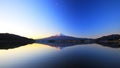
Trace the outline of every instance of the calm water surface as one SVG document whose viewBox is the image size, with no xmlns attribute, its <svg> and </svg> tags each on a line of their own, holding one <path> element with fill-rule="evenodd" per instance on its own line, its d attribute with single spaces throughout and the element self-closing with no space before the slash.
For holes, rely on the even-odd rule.
<svg viewBox="0 0 120 68">
<path fill-rule="evenodd" d="M 118 47 L 117 49 L 115 48 L 106 47 L 96 44 L 78 45 L 67 47 L 61 49 L 58 47 L 52 47 L 47 45 L 39 44 L 30 44 L 28 45 L 12 49 L 4 50 L 0 50 L 0 68 L 32 68 L 82 68 L 101 68 L 120 68 L 120 50 Z"/>
</svg>

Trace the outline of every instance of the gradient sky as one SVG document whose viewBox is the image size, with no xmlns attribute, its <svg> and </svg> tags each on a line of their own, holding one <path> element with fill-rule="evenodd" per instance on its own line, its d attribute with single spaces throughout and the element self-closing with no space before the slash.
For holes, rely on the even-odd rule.
<svg viewBox="0 0 120 68">
<path fill-rule="evenodd" d="M 111 34 L 120 33 L 120 18 L 120 0 L 0 0 L 0 33 L 11 33 L 20 35 L 28 37 L 33 36 L 53 35 L 58 33 L 62 33 L 68 35 L 76 36 L 81 37 L 88 37 L 104 35 Z"/>
</svg>

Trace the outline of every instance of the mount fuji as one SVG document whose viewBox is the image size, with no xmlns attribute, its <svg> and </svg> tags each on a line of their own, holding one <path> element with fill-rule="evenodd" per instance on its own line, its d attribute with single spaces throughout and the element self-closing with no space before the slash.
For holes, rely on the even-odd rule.
<svg viewBox="0 0 120 68">
<path fill-rule="evenodd" d="M 62 34 L 57 34 L 46 38 L 38 39 L 37 38 L 36 43 L 45 44 L 56 47 L 63 47 L 75 45 L 80 44 L 89 44 L 94 42 L 94 39 L 84 38 L 79 38 L 71 36 L 69 36 Z"/>
</svg>

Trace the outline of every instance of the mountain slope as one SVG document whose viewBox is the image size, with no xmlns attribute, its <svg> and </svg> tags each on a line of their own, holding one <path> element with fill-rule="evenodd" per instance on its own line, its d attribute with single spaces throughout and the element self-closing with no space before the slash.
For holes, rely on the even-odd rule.
<svg viewBox="0 0 120 68">
<path fill-rule="evenodd" d="M 7 33 L 0 33 L 0 49 L 6 49 L 18 47 L 24 45 L 32 43 L 34 43 L 34 40 L 32 39 L 30 39 L 16 35 Z"/>
</svg>

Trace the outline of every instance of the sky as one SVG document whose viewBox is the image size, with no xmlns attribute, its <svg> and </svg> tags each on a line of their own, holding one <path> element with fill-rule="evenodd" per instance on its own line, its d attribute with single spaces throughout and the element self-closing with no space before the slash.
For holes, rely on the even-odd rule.
<svg viewBox="0 0 120 68">
<path fill-rule="evenodd" d="M 42 36 L 53 35 L 58 33 L 62 33 L 66 35 L 74 36 L 79 37 L 95 37 L 103 35 L 114 34 L 118 33 L 119 35 L 120 33 L 120 26 L 119 28 L 120 22 L 120 0 L 0 0 L 0 33 L 10 33 L 19 35 L 27 37 L 31 37 L 33 38 L 39 36 L 39 37 Z"/>
</svg>

